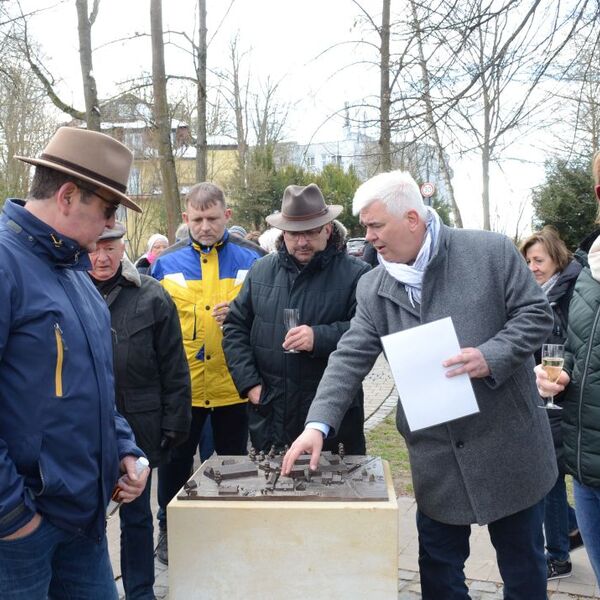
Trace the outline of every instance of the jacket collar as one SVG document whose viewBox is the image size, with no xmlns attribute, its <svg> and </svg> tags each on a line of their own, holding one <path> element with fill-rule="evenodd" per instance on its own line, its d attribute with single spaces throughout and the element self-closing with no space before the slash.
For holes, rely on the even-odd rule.
<svg viewBox="0 0 600 600">
<path fill-rule="evenodd" d="M 9 197 L 5 203 L 0 219 L 10 231 L 17 235 L 20 242 L 30 248 L 36 255 L 58 267 L 67 268 L 72 268 L 76 270 L 91 270 L 91 265 L 87 251 L 79 246 L 76 241 L 59 233 L 24 208 L 25 201 Z"/>
<path fill-rule="evenodd" d="M 547 297 L 549 302 L 556 302 L 565 294 L 574 283 L 582 269 L 582 265 L 577 260 L 573 259 L 565 268 L 560 275 L 554 286 L 549 291 Z"/>
<path fill-rule="evenodd" d="M 133 263 L 129 259 L 126 255 L 124 255 L 121 264 L 121 279 L 123 279 L 128 283 L 136 287 L 141 287 L 141 278 L 139 273 Z"/>
<path fill-rule="evenodd" d="M 218 253 L 222 249 L 229 240 L 229 233 L 227 229 L 225 229 L 223 237 L 217 242 L 212 246 L 205 246 L 193 239 L 190 232 L 190 243 L 195 250 L 203 254 L 209 254 L 214 248 Z"/>
</svg>

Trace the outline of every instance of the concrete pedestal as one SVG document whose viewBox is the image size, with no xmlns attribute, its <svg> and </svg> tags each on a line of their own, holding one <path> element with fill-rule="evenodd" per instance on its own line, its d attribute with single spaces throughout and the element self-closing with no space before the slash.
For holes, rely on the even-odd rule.
<svg viewBox="0 0 600 600">
<path fill-rule="evenodd" d="M 397 597 L 398 575 L 398 509 L 388 463 L 383 462 L 389 497 L 388 501 L 332 502 L 302 501 L 264 501 L 174 500 L 168 505 L 169 585 L 171 600 L 227 600 L 240 598 L 268 600 L 325 599 L 339 598 L 350 599 L 388 600 Z"/>
</svg>

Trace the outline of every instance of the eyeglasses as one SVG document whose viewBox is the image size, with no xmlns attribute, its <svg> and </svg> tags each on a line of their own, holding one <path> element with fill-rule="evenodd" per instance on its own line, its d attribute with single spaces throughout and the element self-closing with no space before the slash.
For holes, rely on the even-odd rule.
<svg viewBox="0 0 600 600">
<path fill-rule="evenodd" d="M 106 205 L 104 207 L 104 218 L 108 220 L 112 219 L 119 207 L 119 203 L 117 203 L 104 197 L 103 195 L 98 193 L 98 191 L 84 185 L 78 184 L 78 187 L 83 190 L 92 195 L 94 195 L 101 199 Z"/>
<path fill-rule="evenodd" d="M 284 234 L 293 240 L 296 240 L 303 236 L 307 240 L 315 240 L 319 235 L 322 231 L 325 226 L 325 224 L 319 228 L 309 230 L 305 231 L 284 231 Z"/>
</svg>

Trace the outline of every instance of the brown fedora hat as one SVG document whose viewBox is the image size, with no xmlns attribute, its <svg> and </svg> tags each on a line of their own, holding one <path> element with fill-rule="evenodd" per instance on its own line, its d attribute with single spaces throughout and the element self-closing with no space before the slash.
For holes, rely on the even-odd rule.
<svg viewBox="0 0 600 600">
<path fill-rule="evenodd" d="M 71 127 L 61 127 L 56 131 L 38 159 L 19 156 L 14 157 L 30 164 L 44 166 L 68 174 L 106 190 L 115 196 L 114 200 L 138 212 L 142 212 L 140 207 L 125 195 L 130 171 L 133 160 L 133 154 L 127 147 L 112 137 L 98 132 Z"/>
<path fill-rule="evenodd" d="M 275 228 L 287 231 L 304 231 L 316 228 L 332 221 L 343 211 L 342 205 L 327 205 L 319 188 L 316 184 L 312 183 L 305 187 L 294 185 L 290 185 L 285 189 L 282 201 L 281 212 L 274 213 L 266 217 L 267 223 Z"/>
</svg>

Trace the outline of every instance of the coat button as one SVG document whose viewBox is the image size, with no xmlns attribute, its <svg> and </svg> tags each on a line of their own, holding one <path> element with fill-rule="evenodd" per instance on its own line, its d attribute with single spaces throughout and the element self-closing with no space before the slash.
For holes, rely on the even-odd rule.
<svg viewBox="0 0 600 600">
<path fill-rule="evenodd" d="M 203 263 L 207 263 L 208 261 L 205 257 L 202 261 Z"/>
<path fill-rule="evenodd" d="M 206 357 L 207 360 L 210 360 L 211 358 L 210 354 L 209 356 L 208 354 Z"/>
<path fill-rule="evenodd" d="M 206 310 L 210 310 L 210 306 L 208 305 L 206 305 L 205 308 Z"/>
<path fill-rule="evenodd" d="M 205 403 L 205 405 L 209 405 L 210 403 L 210 401 L 206 400 Z"/>
<path fill-rule="evenodd" d="M 460 441 L 459 441 L 455 443 L 456 448 L 461 449 L 464 447 L 464 442 Z"/>
</svg>

